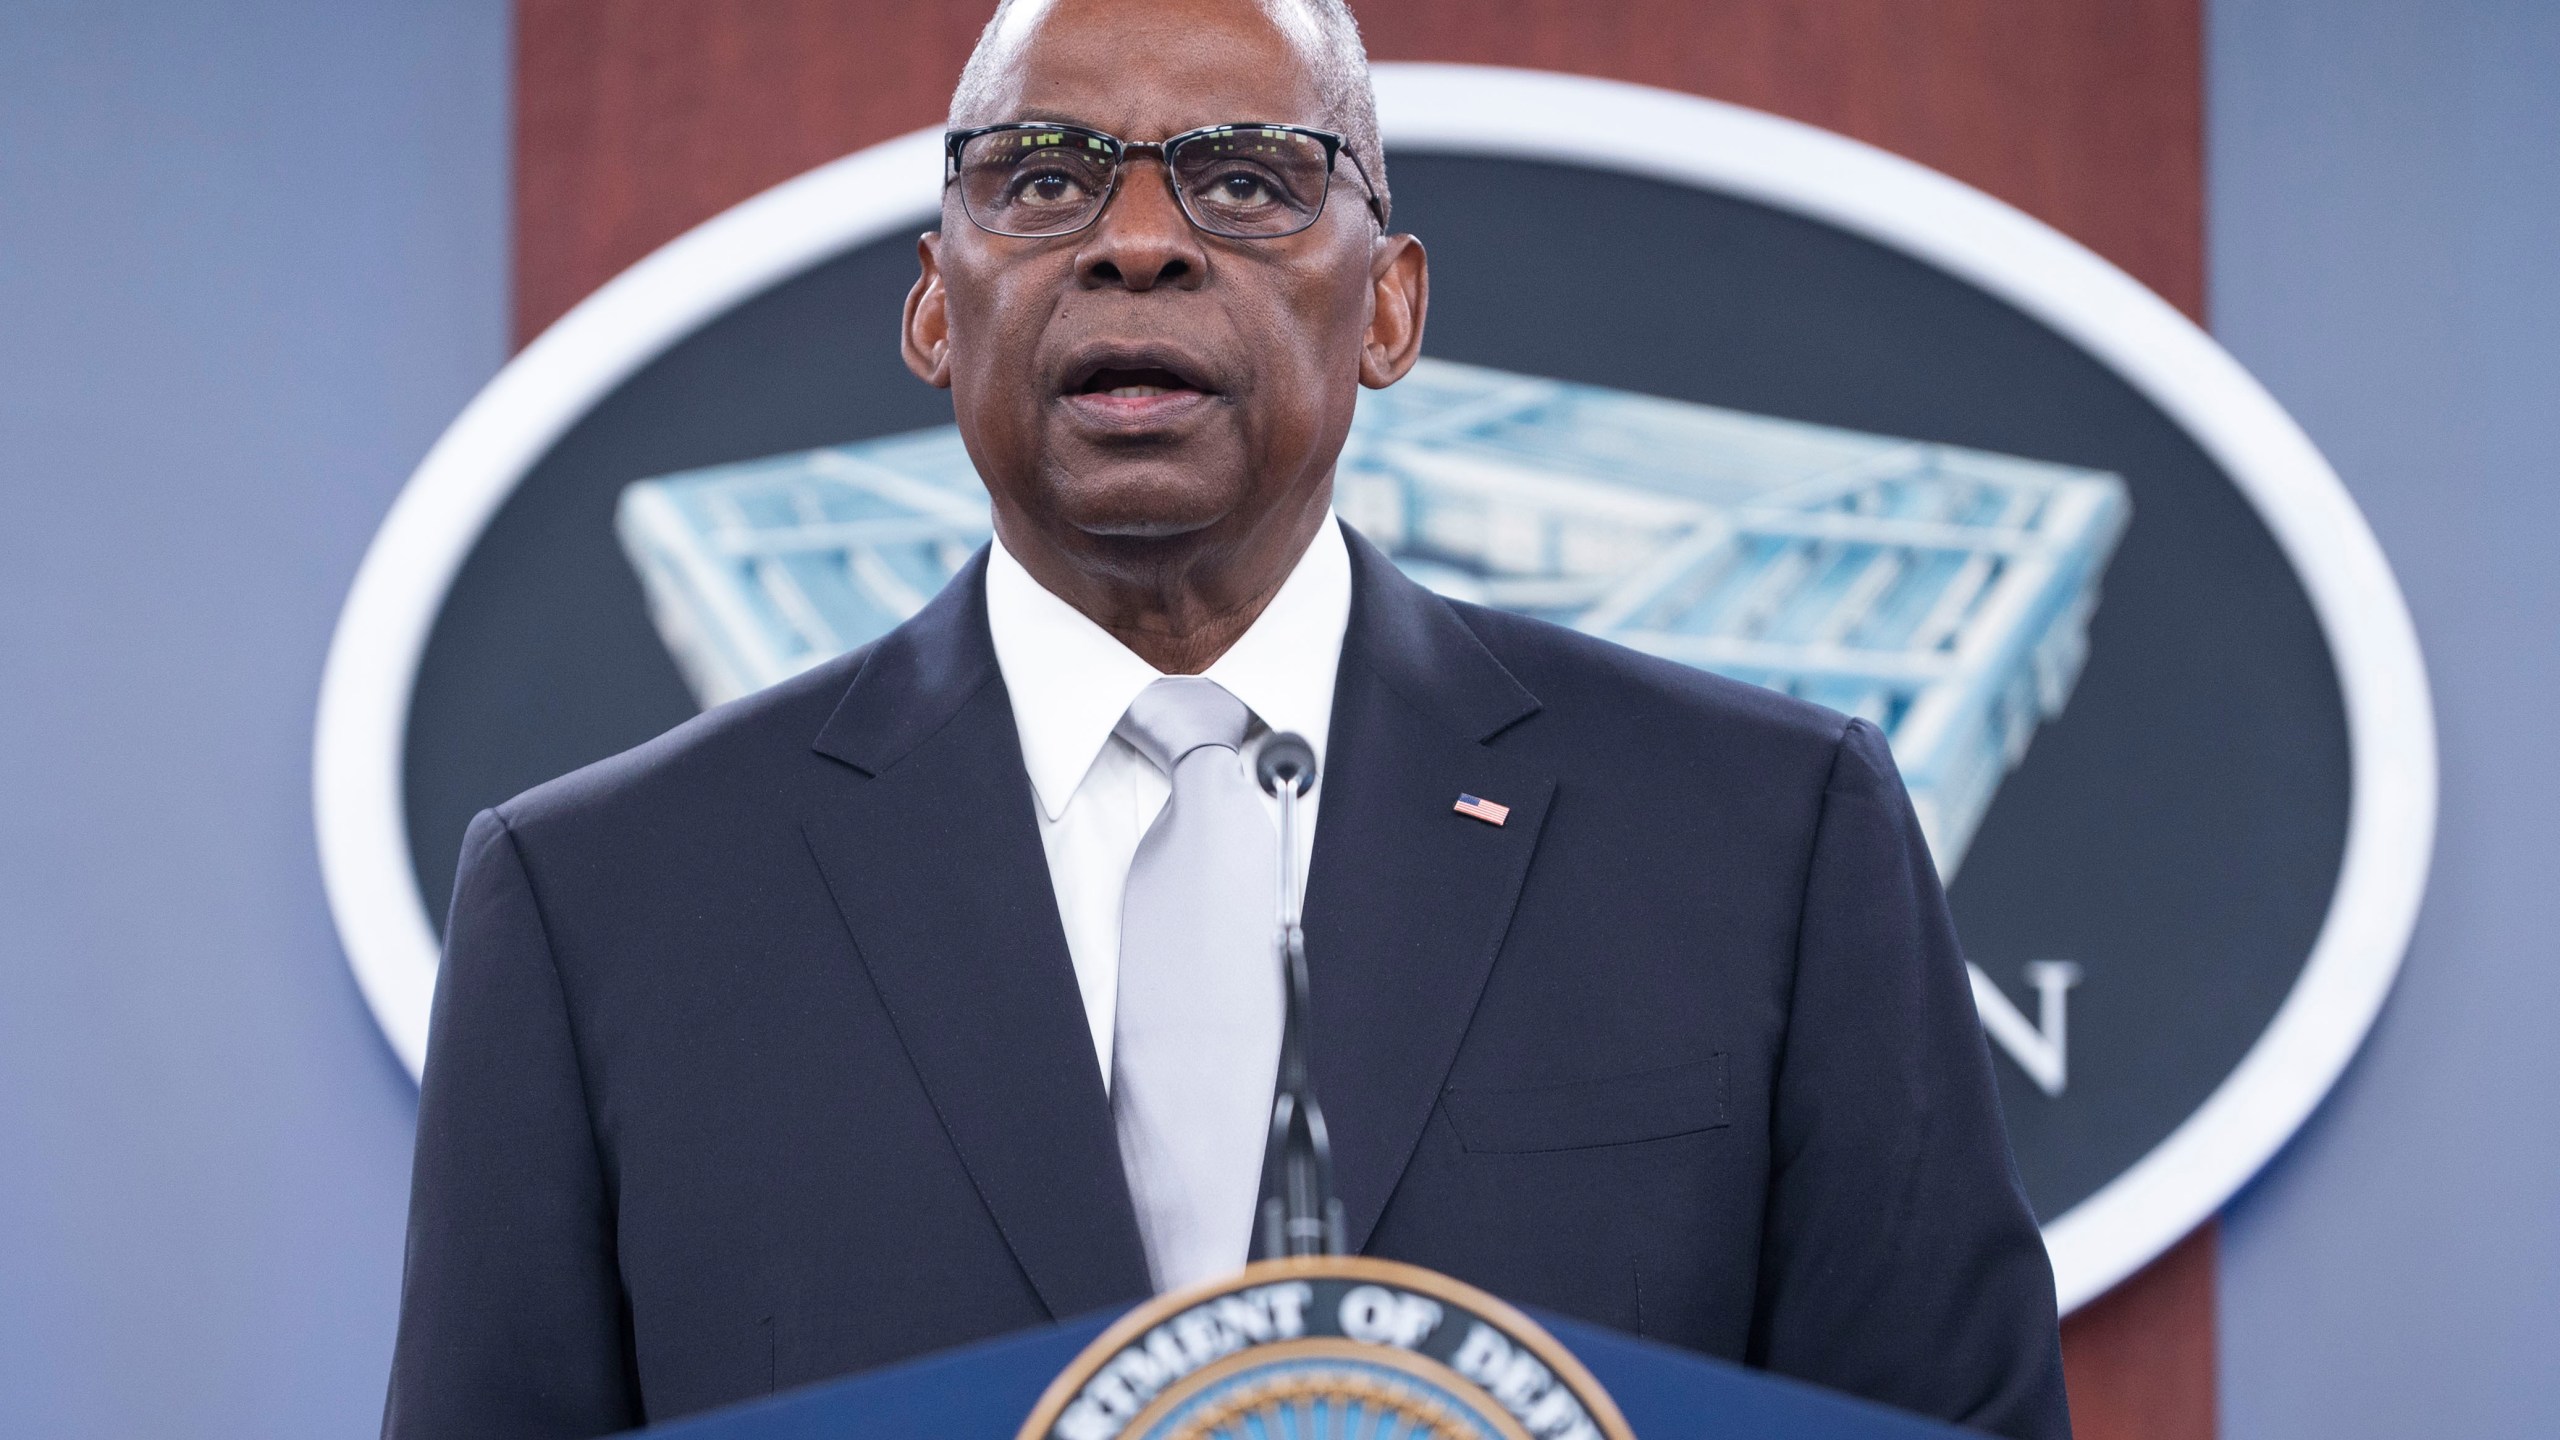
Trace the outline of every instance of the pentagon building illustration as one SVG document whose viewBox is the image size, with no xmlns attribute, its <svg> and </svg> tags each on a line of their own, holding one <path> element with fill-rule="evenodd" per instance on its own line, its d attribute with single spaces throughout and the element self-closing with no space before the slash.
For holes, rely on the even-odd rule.
<svg viewBox="0 0 2560 1440">
<path fill-rule="evenodd" d="M 1943 877 L 1951 879 L 1999 784 L 2043 722 L 2061 712 L 2082 666 L 2103 570 L 2131 515 L 2125 485 L 2108 473 L 1826 427 L 1429 359 L 1393 388 L 1364 394 L 1337 472 L 1336 511 L 1418 580 L 1451 597 L 1532 615 L 1870 719 L 1888 736 Z M 623 492 L 616 523 L 659 630 L 696 697 L 707 707 L 771 684 L 876 637 L 918 610 L 991 534 L 986 497 L 954 427 L 947 427 L 639 481 Z"/>
</svg>

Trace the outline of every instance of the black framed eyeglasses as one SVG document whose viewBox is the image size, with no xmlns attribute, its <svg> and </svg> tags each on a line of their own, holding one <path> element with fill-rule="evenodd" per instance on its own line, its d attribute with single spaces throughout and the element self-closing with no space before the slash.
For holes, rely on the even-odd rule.
<svg viewBox="0 0 2560 1440">
<path fill-rule="evenodd" d="M 1337 160 L 1348 153 L 1343 135 L 1291 124 L 1247 123 L 1200 127 L 1157 142 L 1133 142 L 1077 125 L 1018 122 L 946 132 L 946 187 L 957 185 L 964 211 L 973 223 L 990 233 L 1019 238 L 1050 238 L 1075 233 L 1095 223 L 1114 193 L 1129 156 L 1152 153 L 1162 162 L 1174 199 L 1191 224 L 1206 233 L 1236 239 L 1275 239 L 1302 232 L 1321 218 Z M 1386 214 L 1356 155 L 1349 156 L 1382 230 Z"/>
</svg>

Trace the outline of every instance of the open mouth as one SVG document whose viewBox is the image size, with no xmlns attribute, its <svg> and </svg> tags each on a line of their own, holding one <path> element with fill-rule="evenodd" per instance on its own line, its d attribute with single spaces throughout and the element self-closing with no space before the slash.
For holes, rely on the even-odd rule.
<svg viewBox="0 0 2560 1440">
<path fill-rule="evenodd" d="M 1208 403 L 1213 391 L 1196 378 L 1156 355 L 1102 355 L 1066 387 L 1065 401 L 1090 424 L 1125 433 L 1154 430 Z"/>
<path fill-rule="evenodd" d="M 1182 393 L 1199 393 L 1200 387 L 1175 371 L 1161 367 L 1126 368 L 1104 367 L 1094 371 L 1072 392 L 1081 395 L 1095 395 L 1115 399 L 1147 399 Z"/>
</svg>

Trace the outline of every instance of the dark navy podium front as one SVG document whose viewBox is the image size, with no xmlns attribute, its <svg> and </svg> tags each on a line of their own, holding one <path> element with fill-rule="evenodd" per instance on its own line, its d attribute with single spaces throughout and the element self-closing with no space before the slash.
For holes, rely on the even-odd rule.
<svg viewBox="0 0 2560 1440">
<path fill-rule="evenodd" d="M 643 1434 L 659 1440 L 1012 1440 L 1049 1384 L 1119 1316 L 1115 1311 L 1016 1335 L 651 1428 Z M 1612 1396 L 1640 1440 L 1747 1437 L 1751 1440 L 1959 1440 L 1974 1433 L 1787 1380 L 1534 1310 L 1533 1317 L 1585 1364 Z"/>
</svg>

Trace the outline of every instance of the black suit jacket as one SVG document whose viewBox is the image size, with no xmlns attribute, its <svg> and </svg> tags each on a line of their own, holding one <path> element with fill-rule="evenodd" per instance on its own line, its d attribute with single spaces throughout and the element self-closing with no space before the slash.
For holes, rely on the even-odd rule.
<svg viewBox="0 0 2560 1440">
<path fill-rule="evenodd" d="M 2013 1436 L 2067 1434 L 2051 1275 L 2007 1152 L 1982 1037 L 1940 889 L 1882 737 L 1865 723 L 1527 619 L 1441 600 L 1353 536 L 1354 587 L 1305 914 L 1315 1011 L 1312 1058 L 1354 1249 L 1428 1265 L 1521 1301 Z M 384 1432 L 392 1437 L 593 1436 L 1145 1297 L 1149 1279 L 985 615 L 982 556 L 919 616 L 873 645 L 479 815 L 465 839 L 425 1073 L 400 1329 Z M 1461 791 L 1510 806 L 1500 828 L 1452 811 Z"/>
</svg>

